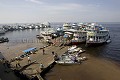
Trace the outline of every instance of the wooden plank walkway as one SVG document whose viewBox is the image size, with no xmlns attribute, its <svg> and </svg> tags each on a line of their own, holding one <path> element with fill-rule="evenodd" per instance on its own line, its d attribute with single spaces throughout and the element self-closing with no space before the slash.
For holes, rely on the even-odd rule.
<svg viewBox="0 0 120 80">
<path fill-rule="evenodd" d="M 43 52 L 42 49 L 39 50 L 35 53 L 28 56 L 31 58 L 31 63 L 28 63 L 28 57 L 24 57 L 23 60 L 20 61 L 20 65 L 22 66 L 16 69 L 22 70 L 20 71 L 22 72 L 28 76 L 32 77 L 33 76 L 37 76 L 41 73 L 40 64 L 41 62 L 44 66 L 44 68 L 48 67 L 50 64 L 54 62 L 54 57 L 53 59 L 52 51 L 53 51 L 59 55 L 60 55 L 66 52 L 68 48 L 66 45 L 66 47 L 64 46 L 58 47 L 60 46 L 49 46 L 43 49 L 45 49 L 45 53 L 43 56 Z M 12 65 L 15 66 L 16 65 L 16 61 L 12 62 Z M 39 77 L 40 79 L 40 76 Z"/>
</svg>

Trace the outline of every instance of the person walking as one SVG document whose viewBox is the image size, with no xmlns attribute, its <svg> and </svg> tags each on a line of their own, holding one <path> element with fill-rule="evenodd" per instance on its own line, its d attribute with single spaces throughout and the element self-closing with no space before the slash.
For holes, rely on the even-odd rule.
<svg viewBox="0 0 120 80">
<path fill-rule="evenodd" d="M 45 53 L 45 49 L 43 47 L 43 56 Z"/>
<path fill-rule="evenodd" d="M 17 60 L 16 63 L 16 68 L 19 67 L 21 67 L 19 60 Z"/>
<path fill-rule="evenodd" d="M 52 51 L 52 55 L 55 55 L 54 51 Z"/>
<path fill-rule="evenodd" d="M 29 55 L 28 58 L 28 64 L 31 63 L 31 59 Z"/>
<path fill-rule="evenodd" d="M 44 68 L 44 66 L 41 62 L 40 64 L 40 70 L 43 70 Z"/>
<path fill-rule="evenodd" d="M 59 59 L 57 54 L 56 52 L 53 56 L 55 62 L 56 61 Z"/>
</svg>

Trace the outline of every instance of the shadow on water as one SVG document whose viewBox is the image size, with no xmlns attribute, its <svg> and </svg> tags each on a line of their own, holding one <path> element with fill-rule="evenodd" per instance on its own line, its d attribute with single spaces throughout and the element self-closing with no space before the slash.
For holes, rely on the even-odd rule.
<svg viewBox="0 0 120 80">
<path fill-rule="evenodd" d="M 2 52 L 0 52 L 0 59 L 5 58 L 2 54 Z"/>
<path fill-rule="evenodd" d="M 16 76 L 12 69 L 11 69 L 11 66 L 8 60 L 8 62 L 0 51 L 0 59 L 1 61 L 0 61 L 0 80 L 9 80 L 10 79 L 10 80 L 22 80 Z M 3 59 L 4 58 L 4 60 Z M 4 61 L 5 60 L 5 61 Z"/>
<path fill-rule="evenodd" d="M 105 44 L 95 45 L 86 46 L 85 44 L 80 44 L 79 47 L 81 47 L 81 48 L 86 50 L 86 52 L 84 53 L 89 54 L 92 56 L 97 57 L 101 57 L 101 53 L 105 51 L 102 50 L 104 50 L 105 46 L 106 45 L 108 44 L 103 45 Z"/>
<path fill-rule="evenodd" d="M 4 34 L 0 34 L 0 37 L 6 35 Z"/>
<path fill-rule="evenodd" d="M 11 64 L 10 61 L 7 60 L 2 54 L 1 52 L 0 54 L 0 60 L 1 58 L 0 65 L 0 80 L 30 80 L 27 76 L 22 73 L 20 73 L 20 71 L 16 69 L 11 69 L 14 68 Z M 34 79 L 32 80 L 37 80 L 35 79 Z M 4 61 L 3 59 L 4 57 Z"/>
</svg>

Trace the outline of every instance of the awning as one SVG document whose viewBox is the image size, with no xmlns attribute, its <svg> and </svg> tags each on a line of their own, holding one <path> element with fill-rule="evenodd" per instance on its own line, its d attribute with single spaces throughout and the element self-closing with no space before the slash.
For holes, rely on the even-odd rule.
<svg viewBox="0 0 120 80">
<path fill-rule="evenodd" d="M 32 48 L 30 48 L 23 51 L 25 53 L 35 50 L 36 50 L 36 47 Z"/>
</svg>

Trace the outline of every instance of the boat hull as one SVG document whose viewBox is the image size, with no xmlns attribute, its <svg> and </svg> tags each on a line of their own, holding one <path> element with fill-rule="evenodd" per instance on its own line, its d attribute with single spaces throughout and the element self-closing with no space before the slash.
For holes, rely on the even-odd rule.
<svg viewBox="0 0 120 80">
<path fill-rule="evenodd" d="M 85 43 L 85 41 L 78 42 L 76 41 L 77 42 L 72 41 L 71 44 L 73 45 L 77 45 Z"/>
<path fill-rule="evenodd" d="M 92 46 L 101 46 L 107 43 L 105 42 L 101 42 L 103 43 L 86 43 L 86 45 L 87 47 Z"/>
<path fill-rule="evenodd" d="M 86 46 L 101 46 L 101 45 L 110 43 L 112 41 L 109 39 L 104 42 L 86 42 Z"/>
<path fill-rule="evenodd" d="M 79 64 L 81 63 L 73 62 L 69 62 L 59 61 L 55 61 L 57 64 L 62 65 L 71 65 L 75 64 Z"/>
<path fill-rule="evenodd" d="M 9 39 L 7 38 L 0 38 L 0 43 L 9 42 Z"/>
</svg>

